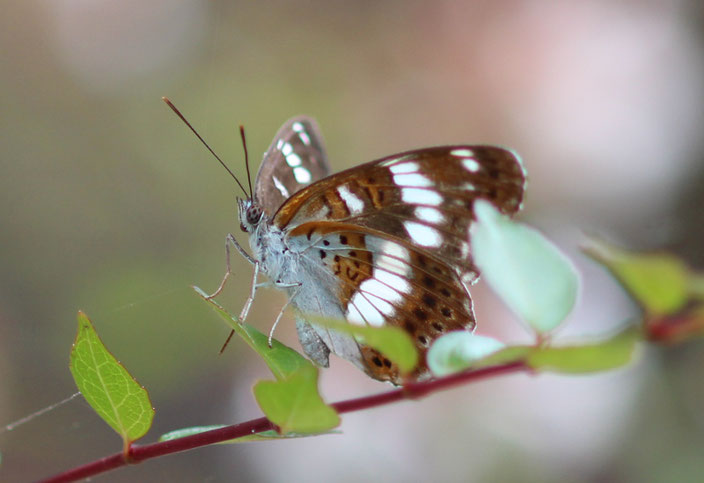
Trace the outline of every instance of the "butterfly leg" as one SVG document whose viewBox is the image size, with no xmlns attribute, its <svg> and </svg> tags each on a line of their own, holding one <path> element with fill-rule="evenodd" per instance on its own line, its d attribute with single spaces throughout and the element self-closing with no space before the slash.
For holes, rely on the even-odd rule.
<svg viewBox="0 0 704 483">
<path fill-rule="evenodd" d="M 247 253 L 238 243 L 233 234 L 229 233 L 226 237 L 226 272 L 218 288 L 211 294 L 207 296 L 207 300 L 214 298 L 220 294 L 231 274 L 230 253 L 230 244 L 232 244 L 243 257 L 253 265 L 257 265 L 252 256 Z"/>
<path fill-rule="evenodd" d="M 268 340 L 268 345 L 270 349 L 272 346 L 272 341 L 274 332 L 285 310 L 291 302 L 298 294 L 302 285 L 299 281 L 296 283 L 275 283 L 276 287 L 281 288 L 289 288 L 296 287 L 292 294 L 288 298 L 288 299 L 280 311 L 269 333 Z"/>
<path fill-rule="evenodd" d="M 261 285 L 256 283 L 259 271 L 259 262 L 254 262 L 254 270 L 250 294 L 245 303 L 239 317 L 239 323 L 243 323 L 247 316 L 252 304 L 255 294 L 256 288 Z M 225 342 L 220 350 L 220 354 L 222 354 L 235 332 L 233 328 L 230 333 Z M 209 299 L 217 295 L 217 294 L 222 288 L 230 272 L 228 266 L 228 271 L 225 279 L 216 293 L 215 293 L 207 298 Z"/>
<path fill-rule="evenodd" d="M 257 281 L 258 276 L 259 272 L 259 263 L 257 260 L 254 264 L 254 268 L 252 281 L 251 286 L 250 293 L 246 301 L 240 314 L 239 319 L 240 323 L 244 322 L 248 314 L 254 299 L 256 290 L 258 286 Z"/>
</svg>

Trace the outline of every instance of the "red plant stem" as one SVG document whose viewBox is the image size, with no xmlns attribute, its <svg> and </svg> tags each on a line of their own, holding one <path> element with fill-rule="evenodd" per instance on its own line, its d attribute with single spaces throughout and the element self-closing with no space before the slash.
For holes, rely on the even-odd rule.
<svg viewBox="0 0 704 483">
<path fill-rule="evenodd" d="M 75 481 L 109 471 L 128 464 L 133 464 L 159 456 L 175 453 L 269 430 L 275 430 L 276 426 L 264 417 L 253 420 L 172 440 L 142 446 L 132 445 L 129 449 L 129 458 L 125 458 L 123 452 L 117 453 L 42 480 L 43 482 L 60 483 Z M 392 403 L 406 399 L 415 399 L 456 386 L 488 378 L 521 371 L 533 371 L 530 367 L 521 362 L 513 362 L 459 373 L 428 381 L 409 383 L 400 388 L 384 393 L 337 402 L 331 405 L 339 413 L 353 412 Z"/>
</svg>

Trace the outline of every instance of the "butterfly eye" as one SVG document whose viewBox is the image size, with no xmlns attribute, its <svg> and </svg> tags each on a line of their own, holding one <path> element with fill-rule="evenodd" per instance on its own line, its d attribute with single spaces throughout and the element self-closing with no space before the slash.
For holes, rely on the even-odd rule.
<svg viewBox="0 0 704 483">
<path fill-rule="evenodd" d="M 246 215 L 246 219 L 249 224 L 254 225 L 258 224 L 262 215 L 262 210 L 258 205 L 254 204 L 247 209 Z"/>
</svg>

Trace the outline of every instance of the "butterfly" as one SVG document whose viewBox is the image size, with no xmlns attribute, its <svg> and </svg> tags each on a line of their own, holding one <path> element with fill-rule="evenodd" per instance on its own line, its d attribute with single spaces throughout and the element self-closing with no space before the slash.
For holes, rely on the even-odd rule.
<svg viewBox="0 0 704 483">
<path fill-rule="evenodd" d="M 243 311 L 245 317 L 254 296 L 258 272 L 265 273 L 272 285 L 286 292 L 295 312 L 297 334 L 306 355 L 317 364 L 328 368 L 330 352 L 346 359 L 373 378 L 397 384 L 430 376 L 424 356 L 435 339 L 452 330 L 473 330 L 476 324 L 469 288 L 478 278 L 478 270 L 472 261 L 469 229 L 474 219 L 473 206 L 476 199 L 486 199 L 504 214 L 513 214 L 521 208 L 526 177 L 520 158 L 512 151 L 495 146 L 463 145 L 432 147 L 395 154 L 330 175 L 330 169 L 319 128 L 312 118 L 298 115 L 284 123 L 263 157 L 251 195 L 238 200 L 240 228 L 249 235 L 250 255 L 228 234 L 228 238 L 255 267 L 252 291 Z M 396 365 L 381 353 L 350 336 L 315 324 L 306 314 L 372 326 L 397 326 L 410 334 L 421 356 L 414 373 L 402 375 Z M 218 294 L 231 270 L 227 274 L 214 296 Z"/>
</svg>

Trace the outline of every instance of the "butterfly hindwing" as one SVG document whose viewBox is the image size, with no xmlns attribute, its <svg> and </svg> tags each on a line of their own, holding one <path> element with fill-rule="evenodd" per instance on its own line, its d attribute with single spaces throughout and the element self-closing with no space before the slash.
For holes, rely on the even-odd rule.
<svg viewBox="0 0 704 483">
<path fill-rule="evenodd" d="M 458 274 L 444 263 L 419 251 L 413 244 L 401 239 L 392 241 L 381 234 L 344 223 L 322 223 L 311 235 L 311 245 L 305 253 L 323 262 L 317 266 L 315 279 L 325 279 L 331 272 L 339 283 L 330 287 L 341 302 L 345 318 L 350 323 L 374 326 L 396 326 L 406 331 L 412 338 L 421 356 L 421 362 L 411 377 L 420 377 L 426 373 L 425 354 L 432 341 L 444 333 L 454 330 L 472 330 L 475 325 L 471 299 Z M 397 368 L 381 354 L 368 346 L 358 345 L 364 370 L 376 379 L 388 380 L 400 385 L 402 381 Z"/>
</svg>

